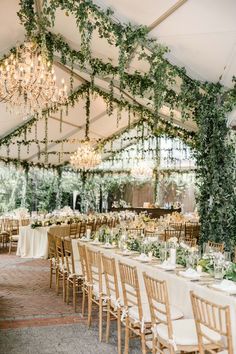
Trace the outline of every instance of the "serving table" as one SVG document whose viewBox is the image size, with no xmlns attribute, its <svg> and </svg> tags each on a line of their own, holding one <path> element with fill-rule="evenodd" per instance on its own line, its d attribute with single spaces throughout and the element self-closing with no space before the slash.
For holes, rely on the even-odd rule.
<svg viewBox="0 0 236 354">
<path fill-rule="evenodd" d="M 69 235 L 69 225 L 61 226 L 53 226 L 32 228 L 29 224 L 29 226 L 19 227 L 19 237 L 16 255 L 25 258 L 37 258 L 48 259 L 48 232 L 61 236 L 65 236 Z"/>
<path fill-rule="evenodd" d="M 143 277 L 143 272 L 145 272 L 149 275 L 160 280 L 165 280 L 167 284 L 170 302 L 174 306 L 180 309 L 186 318 L 193 318 L 190 296 L 190 291 L 194 291 L 198 295 L 210 301 L 225 306 L 230 305 L 232 333 L 234 352 L 236 354 L 236 296 L 231 296 L 224 292 L 215 290 L 205 285 L 201 285 L 196 281 L 189 280 L 180 276 L 174 271 L 166 271 L 159 268 L 157 262 L 142 263 L 134 257 L 122 256 L 119 249 L 106 249 L 101 246 L 90 245 L 88 242 L 83 244 L 85 244 L 95 250 L 105 254 L 107 256 L 115 258 L 118 267 L 118 261 L 137 267 L 141 293 L 142 303 L 143 304 L 145 313 L 149 313 L 150 317 L 148 302 Z M 76 260 L 79 260 L 78 245 L 78 238 L 72 241 L 72 243 L 74 256 Z M 121 283 L 119 277 L 119 271 L 118 276 L 120 291 L 120 297 L 122 300 L 122 294 Z"/>
</svg>

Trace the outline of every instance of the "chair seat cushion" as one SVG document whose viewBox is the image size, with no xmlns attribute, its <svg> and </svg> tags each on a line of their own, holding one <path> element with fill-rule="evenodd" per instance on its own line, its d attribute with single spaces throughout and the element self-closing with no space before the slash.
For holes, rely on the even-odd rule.
<svg viewBox="0 0 236 354">
<path fill-rule="evenodd" d="M 146 322 L 151 322 L 151 319 L 149 305 L 148 303 L 143 303 L 142 306 L 143 314 L 145 323 Z M 176 320 L 181 318 L 183 317 L 183 313 L 180 310 L 173 306 L 170 307 L 171 314 L 171 318 L 172 320 Z M 129 316 L 135 320 L 139 321 L 139 316 L 138 307 L 136 306 L 129 308 Z M 161 308 L 161 304 L 159 304 L 160 309 Z"/>
<path fill-rule="evenodd" d="M 194 320 L 192 319 L 181 319 L 176 321 L 172 321 L 173 334 L 173 338 L 176 345 L 183 346 L 196 346 L 198 345 L 198 341 L 196 329 Z M 167 326 L 163 324 L 160 324 L 156 326 L 156 331 L 158 336 L 162 339 L 166 341 L 170 340 L 169 339 Z M 205 327 L 204 330 L 205 333 L 211 340 L 220 342 L 221 340 L 221 336 L 217 333 Z M 204 342 L 207 343 L 207 341 Z"/>
</svg>

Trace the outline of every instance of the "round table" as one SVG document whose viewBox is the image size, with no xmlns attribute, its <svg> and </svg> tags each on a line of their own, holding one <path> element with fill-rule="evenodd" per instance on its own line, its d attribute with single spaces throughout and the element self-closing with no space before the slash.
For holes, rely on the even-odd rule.
<svg viewBox="0 0 236 354">
<path fill-rule="evenodd" d="M 19 227 L 19 237 L 17 251 L 16 255 L 20 256 L 23 258 L 40 258 L 47 259 L 48 257 L 48 238 L 47 234 L 50 227 L 40 227 L 33 229 L 29 226 Z"/>
</svg>

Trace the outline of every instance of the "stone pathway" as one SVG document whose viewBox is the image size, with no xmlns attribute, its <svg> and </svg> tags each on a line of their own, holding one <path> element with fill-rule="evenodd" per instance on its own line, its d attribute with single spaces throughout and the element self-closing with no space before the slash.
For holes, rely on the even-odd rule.
<svg viewBox="0 0 236 354">
<path fill-rule="evenodd" d="M 112 327 L 110 344 L 103 343 L 99 343 L 98 336 L 97 320 L 95 318 L 92 328 L 87 329 L 86 318 L 81 317 L 80 313 L 75 314 L 71 306 L 67 306 L 63 301 L 61 295 L 56 296 L 55 289 L 49 289 L 49 265 L 47 260 L 38 260 L 22 259 L 14 255 L 10 255 L 0 252 L 0 354 L 62 354 L 66 353 L 73 354 L 101 354 L 99 353 L 110 354 L 117 353 L 116 344 L 116 329 L 113 323 Z M 141 353 L 139 341 L 134 340 L 131 344 L 130 354 L 136 354 Z"/>
</svg>

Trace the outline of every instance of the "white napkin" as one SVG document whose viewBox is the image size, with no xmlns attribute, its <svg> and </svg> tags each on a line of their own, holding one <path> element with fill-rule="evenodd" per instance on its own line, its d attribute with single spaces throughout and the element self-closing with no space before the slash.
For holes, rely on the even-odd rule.
<svg viewBox="0 0 236 354">
<path fill-rule="evenodd" d="M 163 262 L 160 266 L 160 268 L 167 270 L 172 270 L 176 268 L 176 266 L 170 262 L 169 258 L 168 260 L 163 261 Z"/>
<path fill-rule="evenodd" d="M 146 254 L 142 253 L 141 252 L 140 256 L 137 257 L 138 260 L 148 262 L 150 260 L 148 256 Z"/>
<path fill-rule="evenodd" d="M 212 287 L 229 293 L 232 294 L 236 294 L 236 283 L 232 281 L 228 280 L 223 280 L 218 284 L 213 284 Z"/>
<path fill-rule="evenodd" d="M 179 274 L 184 277 L 192 279 L 193 279 L 197 278 L 196 279 L 200 277 L 200 274 L 195 270 L 191 268 L 189 268 L 185 271 L 180 271 Z"/>
</svg>

